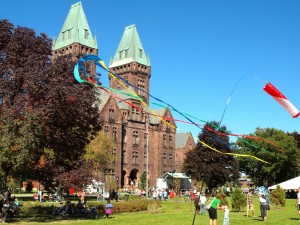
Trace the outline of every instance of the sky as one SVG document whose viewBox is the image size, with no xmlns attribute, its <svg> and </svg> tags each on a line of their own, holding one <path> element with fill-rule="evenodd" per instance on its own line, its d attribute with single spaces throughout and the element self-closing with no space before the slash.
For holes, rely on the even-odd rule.
<svg viewBox="0 0 300 225">
<path fill-rule="evenodd" d="M 254 133 L 256 128 L 275 128 L 287 132 L 300 131 L 300 118 L 293 118 L 270 96 L 262 89 L 269 81 L 276 87 L 300 110 L 300 1 L 296 0 L 178 0 L 154 0 L 150 1 L 132 0 L 97 1 L 93 0 L 81 0 L 92 34 L 97 36 L 99 51 L 98 55 L 108 66 L 110 59 L 115 53 L 126 26 L 135 24 L 146 54 L 150 57 L 151 67 L 150 94 L 168 103 L 182 113 L 187 113 L 201 120 L 208 121 L 218 121 L 234 134 L 247 134 Z M 42 32 L 53 38 L 58 36 L 69 11 L 71 5 L 78 2 L 73 0 L 53 0 L 49 1 L 31 0 L 15 0 L 5 1 L 1 0 L 0 19 L 7 19 L 16 26 L 24 26 L 34 29 L 38 35 Z M 177 122 L 177 132 L 192 132 L 195 139 L 201 130 L 194 125 Z M 108 87 L 107 73 L 100 71 L 102 75 L 102 82 L 104 86 Z M 171 112 L 174 118 L 180 120 L 187 120 L 175 112 Z M 196 119 L 191 119 L 197 123 L 204 124 Z M 158 103 L 153 98 L 150 102 Z M 157 106 L 150 104 L 154 110 Z"/>
</svg>

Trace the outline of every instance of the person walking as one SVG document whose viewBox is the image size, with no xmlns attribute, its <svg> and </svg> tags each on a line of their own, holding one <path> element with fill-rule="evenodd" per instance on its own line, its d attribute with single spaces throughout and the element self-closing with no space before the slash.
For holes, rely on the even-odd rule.
<svg viewBox="0 0 300 225">
<path fill-rule="evenodd" d="M 247 195 L 247 203 L 246 216 L 248 217 L 250 209 L 252 212 L 252 217 L 254 217 L 254 210 L 253 197 L 252 190 L 250 189 Z"/>
<path fill-rule="evenodd" d="M 200 198 L 200 214 L 206 215 L 206 205 L 207 199 L 204 192 L 203 194 L 202 192 L 202 194 Z"/>
<path fill-rule="evenodd" d="M 267 218 L 267 209 L 268 205 L 264 194 L 262 194 L 259 198 L 260 203 L 260 207 L 262 220 L 264 222 L 266 222 Z"/>
</svg>

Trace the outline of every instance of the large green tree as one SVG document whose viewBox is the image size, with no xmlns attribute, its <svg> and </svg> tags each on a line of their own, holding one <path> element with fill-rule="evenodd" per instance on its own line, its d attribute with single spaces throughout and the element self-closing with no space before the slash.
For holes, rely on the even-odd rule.
<svg viewBox="0 0 300 225">
<path fill-rule="evenodd" d="M 85 84 L 78 84 L 73 76 L 74 61 L 71 56 L 63 56 L 51 61 L 51 51 L 52 41 L 44 34 L 36 35 L 34 30 L 24 27 L 16 27 L 7 20 L 0 20 L 0 148 L 0 167 L 4 176 L 22 176 L 18 179 L 36 179 L 40 181 L 50 182 L 56 171 L 49 169 L 48 165 L 67 172 L 77 168 L 79 163 L 85 153 L 85 147 L 89 142 L 89 135 L 97 132 L 100 128 L 99 113 L 97 109 L 95 91 L 92 86 Z"/>
<path fill-rule="evenodd" d="M 272 128 L 257 128 L 254 134 L 247 135 L 255 138 L 244 140 L 246 139 L 238 139 L 236 143 L 238 146 L 240 154 L 241 153 L 253 155 L 268 162 L 266 163 L 247 157 L 243 157 L 239 158 L 240 170 L 251 177 L 255 181 L 257 185 L 262 185 L 269 186 L 281 182 L 299 175 L 299 169 L 300 151 L 294 138 L 283 131 Z"/>
<path fill-rule="evenodd" d="M 187 174 L 191 175 L 193 179 L 197 180 L 201 180 L 205 182 L 209 189 L 215 188 L 221 185 L 223 185 L 228 181 L 236 181 L 239 176 L 238 167 L 238 163 L 236 159 L 231 155 L 226 154 L 222 154 L 213 150 L 208 147 L 209 146 L 223 153 L 232 153 L 233 151 L 229 142 L 229 137 L 225 134 L 228 132 L 225 126 L 220 127 L 218 122 L 214 121 L 206 124 L 198 136 L 198 141 L 196 145 L 195 149 L 191 150 L 186 154 L 186 158 L 184 162 L 184 169 Z M 208 146 L 201 143 L 202 142 L 208 145 Z"/>
</svg>

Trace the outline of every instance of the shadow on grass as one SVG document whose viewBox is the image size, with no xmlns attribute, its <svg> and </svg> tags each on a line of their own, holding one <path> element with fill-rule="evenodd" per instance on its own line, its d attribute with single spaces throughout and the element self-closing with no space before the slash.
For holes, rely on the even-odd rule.
<svg viewBox="0 0 300 225">
<path fill-rule="evenodd" d="M 66 220 L 70 221 L 79 220 L 94 220 L 103 219 L 103 217 L 99 216 L 98 218 L 94 218 L 83 216 L 67 216 L 69 215 L 63 216 L 57 216 L 53 217 L 52 215 L 46 215 L 36 214 L 30 217 L 26 216 L 23 216 L 15 218 L 7 218 L 6 222 L 7 221 L 9 223 L 28 222 L 52 222 Z"/>
</svg>

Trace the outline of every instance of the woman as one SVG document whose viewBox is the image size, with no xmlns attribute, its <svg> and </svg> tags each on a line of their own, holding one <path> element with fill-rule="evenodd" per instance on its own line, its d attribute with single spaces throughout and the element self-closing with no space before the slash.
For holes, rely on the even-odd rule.
<svg viewBox="0 0 300 225">
<path fill-rule="evenodd" d="M 217 225 L 217 209 L 223 209 L 220 206 L 221 200 L 223 200 L 223 196 L 224 195 L 220 194 L 215 197 L 213 196 L 214 197 L 211 203 L 210 203 L 211 205 L 209 209 L 208 210 L 210 221 L 210 225 Z"/>
<path fill-rule="evenodd" d="M 261 194 L 263 195 L 260 195 L 259 199 L 260 203 L 261 216 L 263 220 L 263 222 L 266 222 L 267 217 L 267 213 L 268 205 L 266 200 L 265 195 Z"/>
</svg>

